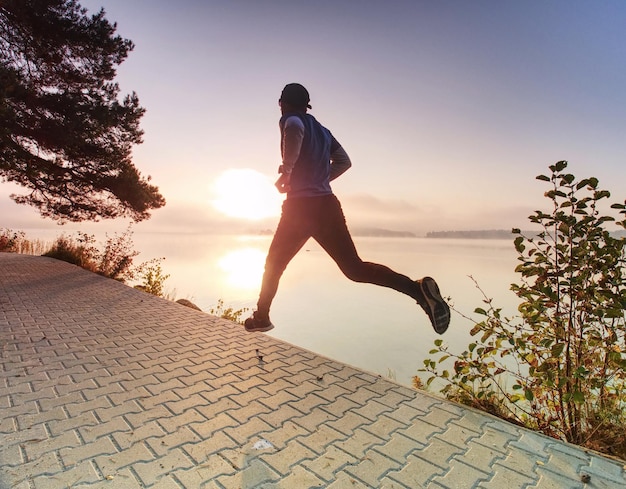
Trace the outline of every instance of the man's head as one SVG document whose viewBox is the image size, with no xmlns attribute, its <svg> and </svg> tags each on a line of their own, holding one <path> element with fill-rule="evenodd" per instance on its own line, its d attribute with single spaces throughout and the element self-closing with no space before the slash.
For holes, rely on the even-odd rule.
<svg viewBox="0 0 626 489">
<path fill-rule="evenodd" d="M 310 109 L 310 97 L 306 88 L 300 84 L 296 83 L 290 83 L 285 86 L 281 94 L 279 101 L 279 103 L 283 109 L 301 111 L 306 112 L 307 108 Z"/>
</svg>

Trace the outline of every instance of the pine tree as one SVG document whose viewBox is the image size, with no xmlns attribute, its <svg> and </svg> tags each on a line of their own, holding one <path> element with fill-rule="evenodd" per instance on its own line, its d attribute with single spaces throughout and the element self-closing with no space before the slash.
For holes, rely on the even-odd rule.
<svg viewBox="0 0 626 489">
<path fill-rule="evenodd" d="M 62 221 L 98 220 L 104 218 L 129 217 L 136 221 L 150 218 L 150 211 L 166 204 L 156 186 L 150 184 L 150 177 L 143 177 L 131 161 L 131 146 L 141 143 L 143 133 L 139 124 L 144 111 L 135 92 L 119 100 L 119 85 L 113 82 L 117 66 L 124 61 L 134 46 L 131 41 L 116 35 L 117 25 L 108 21 L 103 10 L 92 16 L 74 0 L 0 0 L 0 177 L 4 181 L 14 182 L 30 190 L 27 194 L 10 196 L 17 203 L 35 206 L 43 216 Z"/>
</svg>

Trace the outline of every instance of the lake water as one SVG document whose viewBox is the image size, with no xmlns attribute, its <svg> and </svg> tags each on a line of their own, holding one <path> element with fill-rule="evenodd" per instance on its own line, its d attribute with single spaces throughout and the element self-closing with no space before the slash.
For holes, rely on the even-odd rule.
<svg viewBox="0 0 626 489">
<path fill-rule="evenodd" d="M 437 338 L 442 338 L 453 351 L 462 352 L 470 341 L 471 322 L 453 311 L 450 329 L 442 336 L 436 335 L 422 309 L 409 298 L 390 289 L 352 282 L 343 276 L 332 259 L 311 239 L 287 268 L 272 307 L 271 318 L 276 327 L 268 334 L 325 356 L 410 385 Z M 455 309 L 474 318 L 473 309 L 484 306 L 482 295 L 469 277 L 473 277 L 489 297 L 508 314 L 514 314 L 519 300 L 510 290 L 510 284 L 519 281 L 519 275 L 513 272 L 517 262 L 512 240 L 484 240 L 354 237 L 361 259 L 381 263 L 415 279 L 428 275 L 436 279 L 444 296 L 450 297 Z M 270 236 L 233 236 L 144 234 L 134 233 L 133 240 L 141 254 L 135 259 L 139 262 L 156 257 L 165 257 L 161 268 L 170 276 L 165 283 L 165 290 L 176 299 L 189 299 L 207 312 L 222 299 L 226 307 L 254 309 L 257 300 L 266 253 L 271 240 Z"/>
</svg>

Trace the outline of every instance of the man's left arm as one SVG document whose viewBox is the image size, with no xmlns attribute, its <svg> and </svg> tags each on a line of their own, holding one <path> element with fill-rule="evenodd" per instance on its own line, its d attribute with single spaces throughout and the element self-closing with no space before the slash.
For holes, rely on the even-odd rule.
<svg viewBox="0 0 626 489">
<path fill-rule="evenodd" d="M 304 125 L 299 117 L 294 116 L 286 118 L 281 150 L 282 156 L 282 163 L 279 169 L 280 177 L 275 183 L 276 188 L 282 193 L 286 193 L 290 191 L 290 183 L 291 173 L 300 153 L 304 136 Z"/>
</svg>

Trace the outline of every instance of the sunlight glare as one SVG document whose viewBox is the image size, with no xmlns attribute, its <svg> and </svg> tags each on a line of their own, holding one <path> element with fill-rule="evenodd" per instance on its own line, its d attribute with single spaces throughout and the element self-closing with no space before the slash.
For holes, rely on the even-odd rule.
<svg viewBox="0 0 626 489">
<path fill-rule="evenodd" d="M 219 268 L 225 272 L 227 282 L 232 286 L 243 289 L 258 289 L 260 286 L 264 269 L 265 259 L 265 253 L 257 248 L 248 247 L 235 250 L 228 253 L 221 257 L 218 262 Z"/>
<path fill-rule="evenodd" d="M 283 197 L 277 191 L 271 179 L 257 171 L 243 168 L 245 169 L 232 169 L 224 171 L 215 181 L 213 185 L 213 197 L 212 204 L 217 210 L 226 215 L 232 217 L 253 220 L 260 220 L 265 218 L 279 216 L 281 204 Z"/>
</svg>

